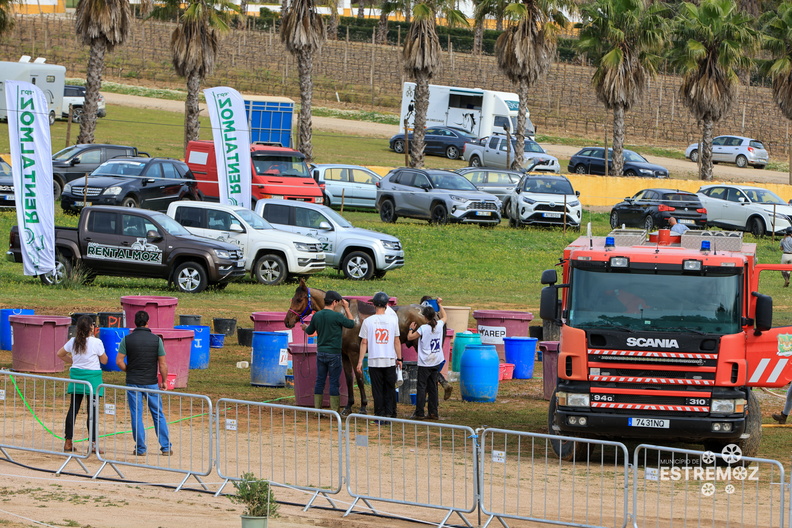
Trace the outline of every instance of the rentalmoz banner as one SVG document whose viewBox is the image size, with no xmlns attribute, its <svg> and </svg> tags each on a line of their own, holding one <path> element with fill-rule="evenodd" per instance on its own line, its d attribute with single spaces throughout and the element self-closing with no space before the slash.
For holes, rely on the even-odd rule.
<svg viewBox="0 0 792 528">
<path fill-rule="evenodd" d="M 52 160 L 47 101 L 42 91 L 32 84 L 27 82 L 6 80 L 5 87 L 13 181 L 19 233 L 25 275 L 38 275 L 54 271 L 55 265 L 54 202 Z"/>
<path fill-rule="evenodd" d="M 242 97 L 236 90 L 226 87 L 215 87 L 204 89 L 213 132 L 217 170 L 220 203 L 241 206 L 247 208 L 251 208 L 251 171 L 250 148 L 250 131 Z"/>
</svg>

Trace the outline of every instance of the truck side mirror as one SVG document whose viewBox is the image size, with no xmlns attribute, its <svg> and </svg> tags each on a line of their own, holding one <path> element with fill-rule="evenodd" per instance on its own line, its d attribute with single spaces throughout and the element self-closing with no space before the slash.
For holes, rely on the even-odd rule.
<svg viewBox="0 0 792 528">
<path fill-rule="evenodd" d="M 543 320 L 556 321 L 558 320 L 558 288 L 555 286 L 547 286 L 542 289 L 540 299 L 540 316 Z"/>
<path fill-rule="evenodd" d="M 322 230 L 332 230 L 332 227 L 329 222 L 323 221 L 319 224 L 318 228 Z"/>
<path fill-rule="evenodd" d="M 756 300 L 755 317 L 755 335 L 759 335 L 764 331 L 769 331 L 772 327 L 772 316 L 773 308 L 772 297 L 756 292 L 752 292 L 752 295 L 757 298 Z"/>
<path fill-rule="evenodd" d="M 237 224 L 231 224 L 229 228 L 229 231 L 239 233 L 244 233 L 244 230 L 241 225 Z"/>
<path fill-rule="evenodd" d="M 157 230 L 152 229 L 147 231 L 146 236 L 147 240 L 150 242 L 155 243 L 160 242 L 164 239 L 163 238 L 159 233 Z"/>
<path fill-rule="evenodd" d="M 553 285 L 558 281 L 557 277 L 557 273 L 555 269 L 549 269 L 543 271 L 540 280 L 541 284 L 549 285 Z"/>
</svg>

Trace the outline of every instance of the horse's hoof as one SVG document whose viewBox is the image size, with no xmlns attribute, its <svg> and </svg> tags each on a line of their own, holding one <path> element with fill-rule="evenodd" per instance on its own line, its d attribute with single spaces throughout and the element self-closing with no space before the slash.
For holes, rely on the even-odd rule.
<svg viewBox="0 0 792 528">
<path fill-rule="evenodd" d="M 359 414 L 366 415 L 367 413 L 367 408 L 365 407 L 361 407 L 359 411 Z"/>
<path fill-rule="evenodd" d="M 351 414 L 352 410 L 350 409 L 352 408 L 346 407 L 344 408 L 343 408 L 340 414 L 342 417 L 346 417 Z"/>
</svg>

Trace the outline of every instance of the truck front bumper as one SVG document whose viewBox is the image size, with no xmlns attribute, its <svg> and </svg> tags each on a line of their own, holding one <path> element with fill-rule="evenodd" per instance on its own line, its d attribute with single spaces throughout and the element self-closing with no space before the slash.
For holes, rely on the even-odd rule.
<svg viewBox="0 0 792 528">
<path fill-rule="evenodd" d="M 678 417 L 671 415 L 648 415 L 639 411 L 628 415 L 593 412 L 587 409 L 571 410 L 558 408 L 556 412 L 556 424 L 560 431 L 551 431 L 551 434 L 560 434 L 570 436 L 589 435 L 603 438 L 660 439 L 668 441 L 702 442 L 707 440 L 728 441 L 738 441 L 745 431 L 745 416 L 728 417 L 692 416 Z M 652 420 L 668 420 L 668 428 L 654 427 L 639 427 L 629 425 L 630 419 L 641 418 Z M 731 430 L 727 432 L 714 432 L 712 426 L 716 424 L 731 423 Z M 586 417 L 586 426 L 571 425 L 569 420 L 573 417 Z"/>
<path fill-rule="evenodd" d="M 405 262 L 404 257 L 404 251 L 397 251 L 399 252 L 388 253 L 376 256 L 377 265 L 378 271 L 387 271 L 403 267 Z"/>
</svg>

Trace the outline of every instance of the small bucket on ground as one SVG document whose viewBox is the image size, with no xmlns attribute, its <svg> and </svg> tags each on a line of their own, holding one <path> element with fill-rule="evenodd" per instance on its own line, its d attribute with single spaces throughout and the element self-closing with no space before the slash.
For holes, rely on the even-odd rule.
<svg viewBox="0 0 792 528">
<path fill-rule="evenodd" d="M 166 385 L 165 390 L 173 390 L 175 389 L 177 374 L 175 373 L 168 373 Z M 161 374 L 158 371 L 157 377 L 158 385 L 161 384 L 162 380 Z"/>
<path fill-rule="evenodd" d="M 221 333 L 210 333 L 210 348 L 223 348 L 226 335 Z"/>
</svg>

